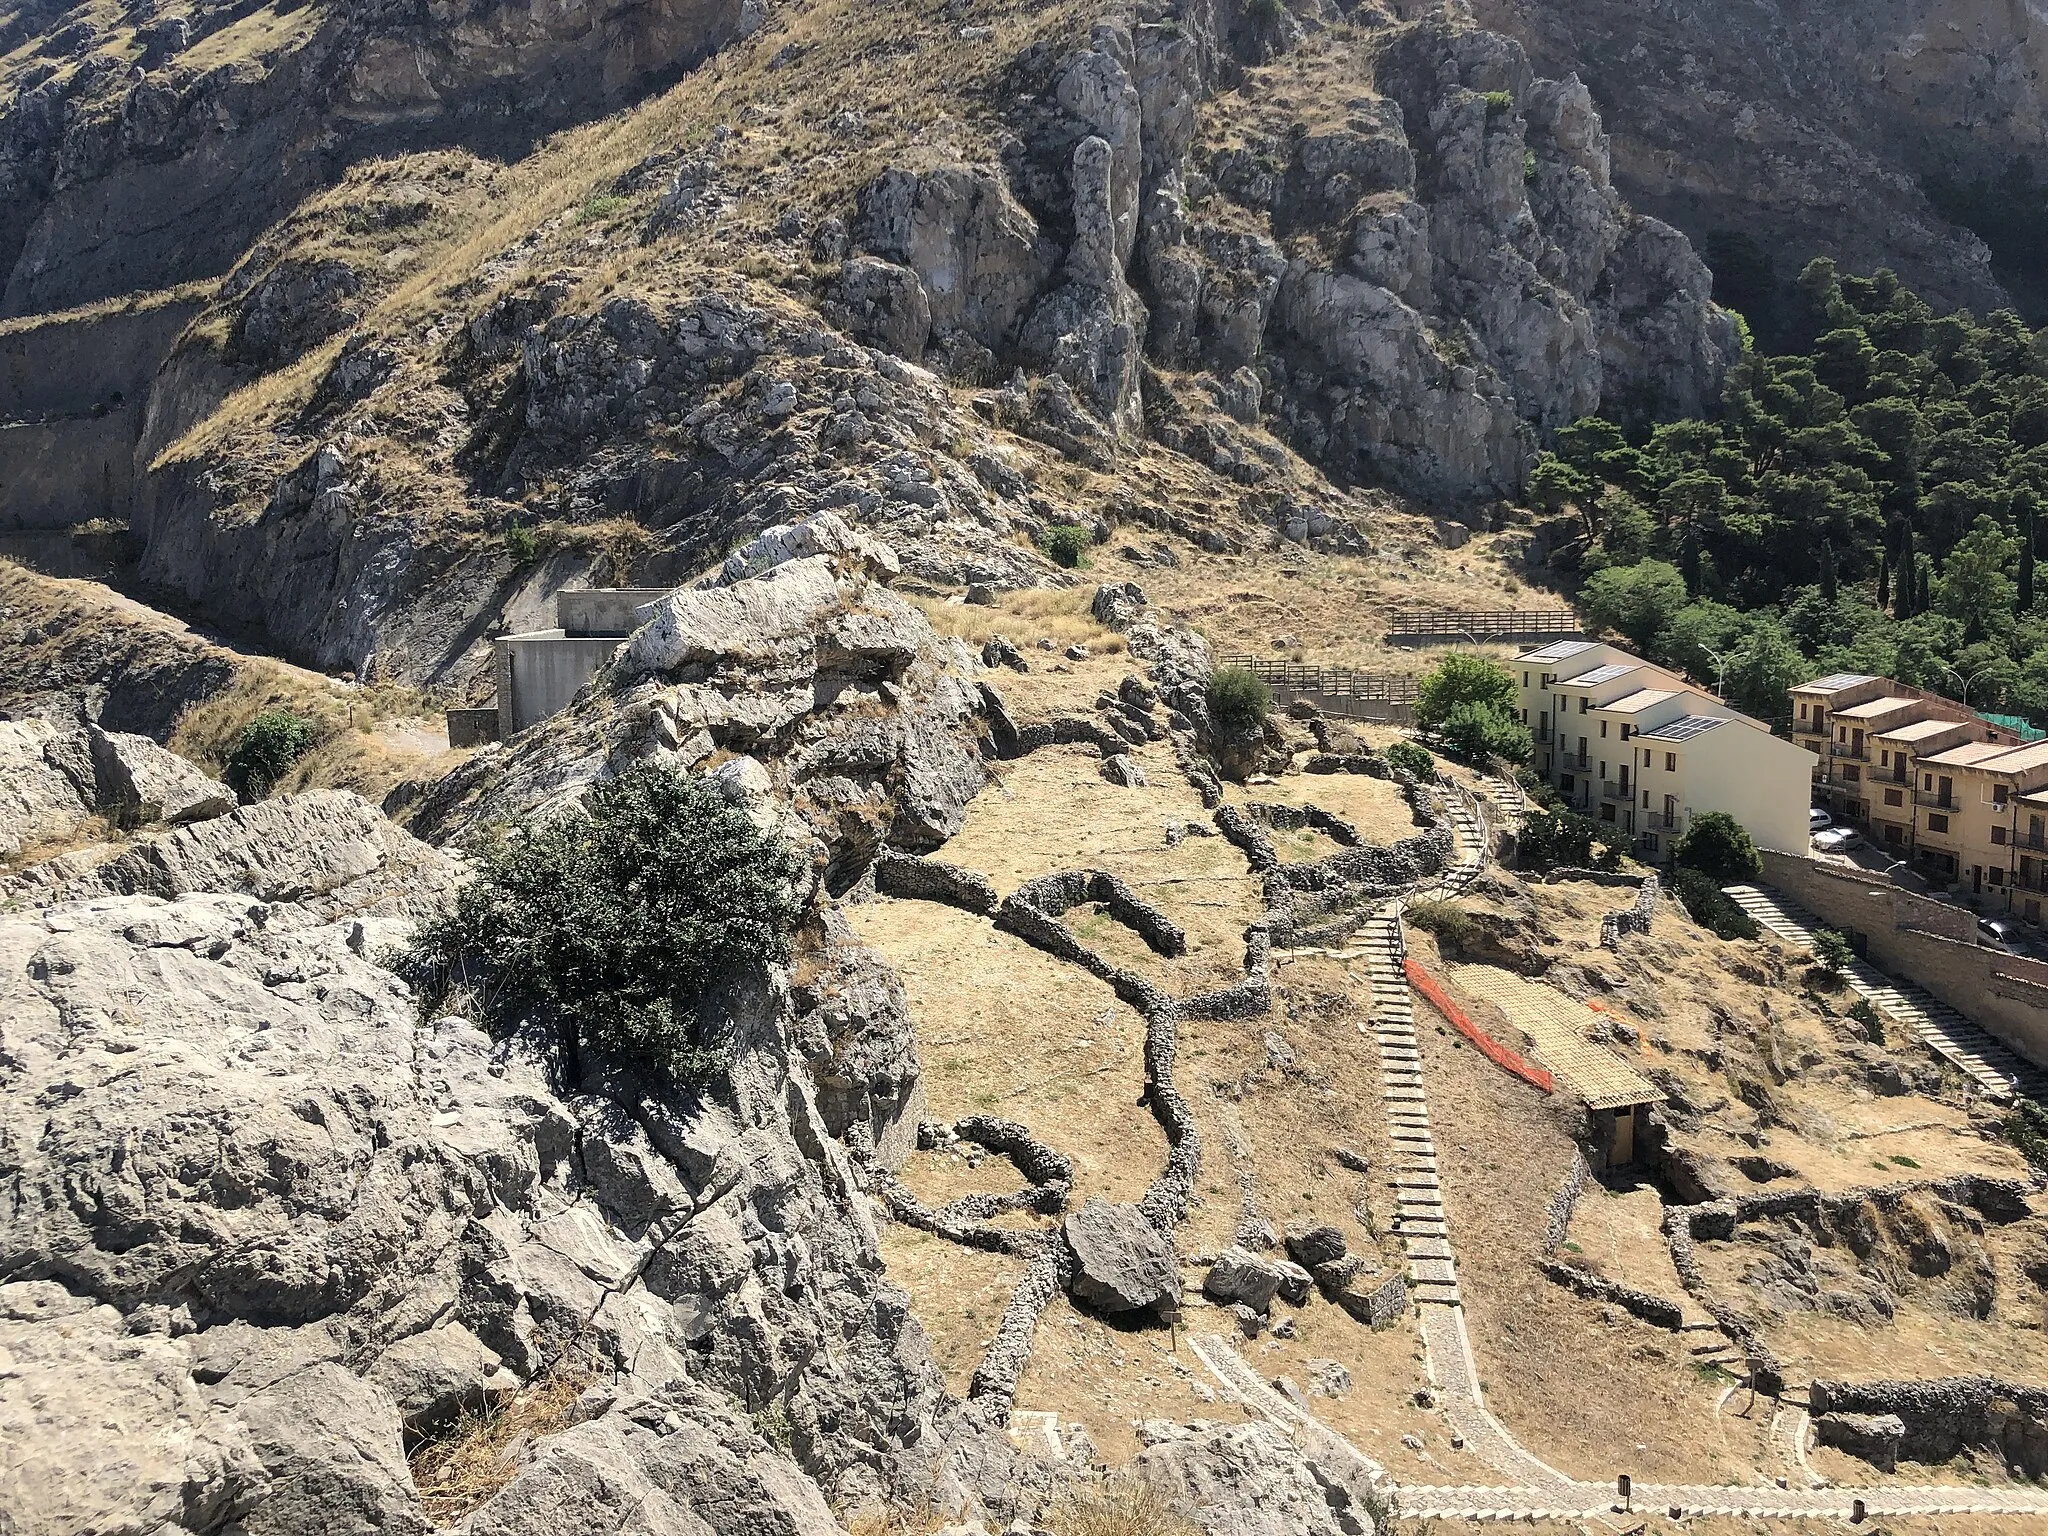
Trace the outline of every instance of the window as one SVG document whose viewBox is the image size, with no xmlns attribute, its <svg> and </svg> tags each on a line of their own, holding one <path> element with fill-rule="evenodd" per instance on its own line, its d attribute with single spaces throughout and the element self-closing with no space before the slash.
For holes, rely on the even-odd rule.
<svg viewBox="0 0 2048 1536">
<path fill-rule="evenodd" d="M 1589 696 L 1581 695 L 1578 699 L 1578 712 L 1582 714 L 1587 713 L 1589 709 Z"/>
<path fill-rule="evenodd" d="M 1603 822 L 1611 822 L 1616 821 L 1616 806 L 1611 802 L 1603 802 L 1601 809 Z"/>
<path fill-rule="evenodd" d="M 2001 784 L 1993 786 L 1993 806 L 2003 808 L 2006 804 L 2008 793 L 2008 786 Z"/>
<path fill-rule="evenodd" d="M 1993 886 L 2002 886 L 2005 882 L 2006 871 L 2001 867 L 1993 865 L 1988 871 L 1989 881 Z"/>
<path fill-rule="evenodd" d="M 1880 756 L 1880 766 L 1890 766 L 1890 755 L 1889 751 L 1881 751 Z"/>
<path fill-rule="evenodd" d="M 1605 740 L 1608 735 L 1608 722 L 1604 720 L 1600 722 L 1600 737 Z"/>
<path fill-rule="evenodd" d="M 1653 753 L 1651 749 L 1643 749 L 1642 758 L 1642 766 L 1647 769 L 1653 766 Z"/>
<path fill-rule="evenodd" d="M 1808 711 L 1809 705 L 1805 702 L 1801 702 L 1798 709 L 1799 717 L 1803 721 L 1808 718 Z"/>
<path fill-rule="evenodd" d="M 1927 830 L 1934 833 L 1947 833 L 1949 826 L 1949 819 L 1946 815 L 1930 813 L 1927 819 Z"/>
<path fill-rule="evenodd" d="M 1676 754 L 1668 751 L 1665 755 L 1665 770 L 1669 772 L 1673 772 L 1677 771 L 1677 765 Z"/>
<path fill-rule="evenodd" d="M 1651 803 L 1649 790 L 1642 791 L 1642 805 L 1645 810 L 1649 810 Z"/>
<path fill-rule="evenodd" d="M 1934 779 L 1932 773 L 1924 775 L 1924 790 L 1931 792 L 1934 787 Z"/>
<path fill-rule="evenodd" d="M 1523 674 L 1522 685 L 1526 690 L 1530 685 L 1530 673 L 1526 671 Z"/>
<path fill-rule="evenodd" d="M 1884 793 L 1884 803 L 1889 807 L 1903 806 L 1903 792 L 1895 789 L 1887 789 Z"/>
<path fill-rule="evenodd" d="M 1860 770 L 1857 766 L 1845 764 L 1843 768 L 1843 778 L 1845 782 L 1860 782 Z"/>
<path fill-rule="evenodd" d="M 2028 900 L 2025 904 L 2024 915 L 2027 922 L 2036 924 L 2040 923 L 2040 903 L 2035 900 Z"/>
<path fill-rule="evenodd" d="M 1520 709 L 1520 719 L 1522 724 L 1527 725 L 1529 712 L 1526 708 Z"/>
<path fill-rule="evenodd" d="M 2007 829 L 2002 826 L 1994 825 L 1991 830 L 1991 840 L 1994 845 L 2005 845 Z"/>
</svg>

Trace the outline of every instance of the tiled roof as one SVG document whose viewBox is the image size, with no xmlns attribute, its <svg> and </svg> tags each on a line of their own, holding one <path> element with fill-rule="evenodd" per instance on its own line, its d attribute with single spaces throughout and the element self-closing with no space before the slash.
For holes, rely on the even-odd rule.
<svg viewBox="0 0 2048 1536">
<path fill-rule="evenodd" d="M 1886 696 L 1868 702 L 1839 709 L 1834 712 L 1836 719 L 1856 720 L 1873 718 L 1922 703 L 1920 699 L 1908 696 Z"/>
<path fill-rule="evenodd" d="M 1643 689 L 1599 707 L 1609 712 L 1628 714 L 1635 713 L 1665 700 L 1680 696 L 1676 690 Z"/>
<path fill-rule="evenodd" d="M 1972 741 L 1920 759 L 1922 765 L 1953 766 L 1988 766 L 1985 760 L 2018 750 L 2009 744 Z"/>
</svg>

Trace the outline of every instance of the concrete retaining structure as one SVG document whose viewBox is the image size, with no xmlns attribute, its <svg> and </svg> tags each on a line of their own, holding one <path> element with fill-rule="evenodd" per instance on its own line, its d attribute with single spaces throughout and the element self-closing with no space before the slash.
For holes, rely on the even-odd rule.
<svg viewBox="0 0 2048 1536">
<path fill-rule="evenodd" d="M 1996 1449 L 2022 1476 L 2037 1477 L 2048 1471 L 2048 1388 L 1987 1377 L 1958 1377 L 1923 1380 L 1882 1380 L 1858 1383 L 1816 1379 L 1810 1386 L 1810 1411 L 1815 1415 L 1896 1416 L 1904 1426 L 1898 1453 L 1910 1460 L 1933 1464 L 1947 1461 L 1966 1446 Z"/>
<path fill-rule="evenodd" d="M 2006 1047 L 2037 1065 L 2048 1068 L 2048 964 L 1977 945 L 1974 912 L 1912 893 L 1870 872 L 1764 850 L 1764 880 L 1858 943 L 1871 963 L 1914 982 L 1991 1033 Z"/>
</svg>

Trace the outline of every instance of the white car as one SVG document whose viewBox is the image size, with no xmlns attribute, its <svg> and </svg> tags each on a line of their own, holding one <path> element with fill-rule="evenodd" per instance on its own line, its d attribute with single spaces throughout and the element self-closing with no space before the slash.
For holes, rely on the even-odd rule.
<svg viewBox="0 0 2048 1536">
<path fill-rule="evenodd" d="M 1860 844 L 1862 839 L 1854 828 L 1831 826 L 1813 835 L 1812 842 L 1815 849 L 1826 853 L 1845 853 Z"/>
<path fill-rule="evenodd" d="M 1817 807 L 1810 809 L 1809 818 L 1810 833 L 1817 833 L 1832 826 L 1833 822 L 1830 814 L 1826 811 Z"/>
</svg>

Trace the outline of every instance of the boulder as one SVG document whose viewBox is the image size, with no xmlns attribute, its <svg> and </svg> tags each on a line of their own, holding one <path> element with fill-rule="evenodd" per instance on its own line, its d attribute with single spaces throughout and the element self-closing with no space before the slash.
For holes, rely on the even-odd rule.
<svg viewBox="0 0 2048 1536">
<path fill-rule="evenodd" d="M 1280 1273 L 1278 1296 L 1289 1304 L 1298 1306 L 1304 1304 L 1309 1298 L 1314 1282 L 1309 1271 L 1294 1263 L 1278 1259 L 1275 1264 Z"/>
<path fill-rule="evenodd" d="M 106 731 L 90 723 L 87 727 L 100 807 L 124 825 L 154 822 L 174 824 L 206 820 L 232 812 L 239 802 L 233 791 L 191 763 L 141 735 Z"/>
<path fill-rule="evenodd" d="M 1287 1252 L 1295 1262 L 1311 1270 L 1344 1257 L 1347 1250 L 1346 1239 L 1341 1229 L 1331 1224 L 1324 1223 L 1313 1225 L 1295 1225 L 1288 1228 L 1285 1238 Z"/>
<path fill-rule="evenodd" d="M 1178 1263 L 1170 1238 L 1158 1231 L 1135 1205 L 1109 1202 L 1094 1197 L 1064 1219 L 1063 1232 L 1078 1266 L 1070 1288 L 1077 1300 L 1110 1313 L 1150 1310 L 1166 1313 L 1177 1307 L 1181 1293 Z"/>
<path fill-rule="evenodd" d="M 1378 1506 L 1359 1458 L 1317 1454 L 1313 1447 L 1297 1445 L 1284 1430 L 1264 1421 L 1226 1425 L 1202 1421 L 1181 1424 L 1166 1420 L 1143 1420 L 1136 1426 L 1143 1449 L 1134 1463 L 1137 1475 L 1191 1515 L 1204 1536 L 1360 1536 L 1375 1529 L 1371 1509 Z"/>
<path fill-rule="evenodd" d="M 1838 1449 L 1864 1460 L 1886 1472 L 1894 1471 L 1906 1426 L 1898 1414 L 1822 1413 L 1814 1419 L 1816 1443 Z"/>
<path fill-rule="evenodd" d="M 1284 1277 L 1279 1265 L 1234 1244 L 1220 1253 L 1206 1276 L 1203 1287 L 1205 1296 L 1221 1305 L 1242 1304 L 1264 1313 L 1278 1291 Z"/>
<path fill-rule="evenodd" d="M 519 1380 L 503 1369 L 502 1360 L 459 1321 L 451 1321 L 393 1344 L 373 1365 L 368 1377 L 394 1400 L 407 1433 L 417 1435 L 431 1432 L 464 1412 L 480 1409 L 494 1396 L 517 1390 Z"/>
<path fill-rule="evenodd" d="M 1110 629 L 1121 632 L 1128 629 L 1142 614 L 1149 603 L 1146 593 L 1136 582 L 1125 581 L 1099 585 L 1091 604 L 1091 613 L 1095 620 Z"/>
</svg>

